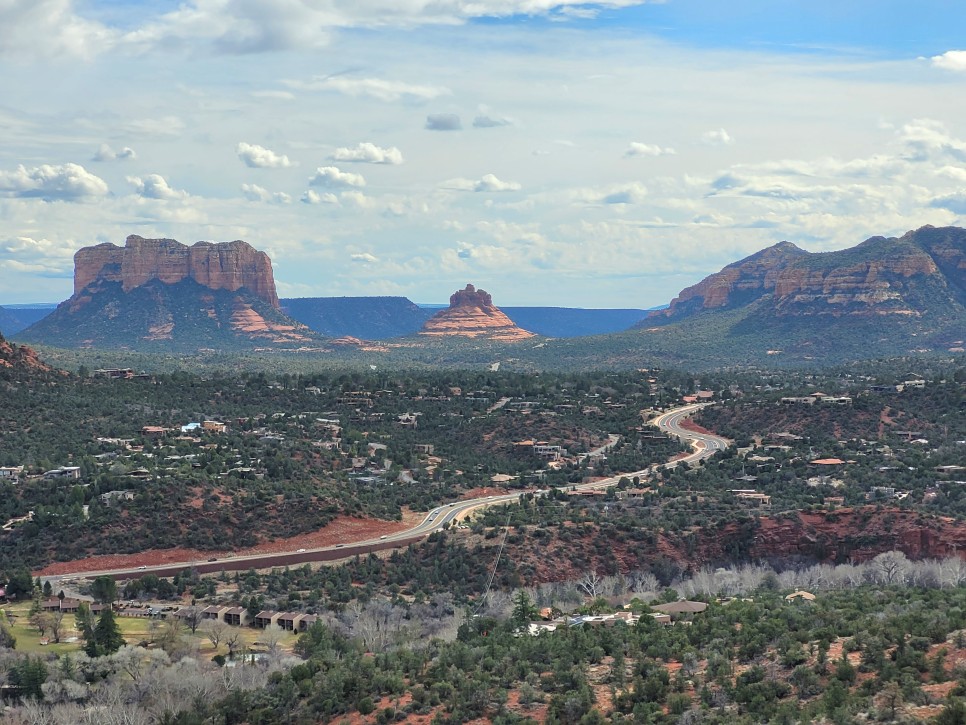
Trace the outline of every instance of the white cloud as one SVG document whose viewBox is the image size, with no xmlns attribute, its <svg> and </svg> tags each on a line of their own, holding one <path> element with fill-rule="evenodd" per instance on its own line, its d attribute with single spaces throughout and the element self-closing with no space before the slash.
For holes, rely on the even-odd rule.
<svg viewBox="0 0 966 725">
<path fill-rule="evenodd" d="M 366 252 L 364 253 L 355 253 L 350 255 L 350 259 L 354 262 L 358 263 L 369 264 L 375 263 L 379 261 L 377 257 L 370 253 Z"/>
<path fill-rule="evenodd" d="M 127 133 L 150 137 L 179 137 L 186 128 L 185 122 L 177 116 L 171 115 L 135 119 L 124 124 L 123 128 Z"/>
<path fill-rule="evenodd" d="M 251 201 L 268 203 L 287 204 L 291 202 L 291 197 L 287 194 L 283 192 L 271 192 L 264 188 L 258 185 L 244 183 L 241 187 L 244 196 Z"/>
<path fill-rule="evenodd" d="M 257 91 L 253 91 L 249 94 L 254 98 L 260 99 L 290 101 L 295 100 L 296 96 L 292 92 L 277 90 L 261 90 Z"/>
<path fill-rule="evenodd" d="M 440 114 L 432 114 L 426 117 L 425 127 L 427 130 L 440 131 L 446 131 L 459 130 L 463 127 L 459 116 L 455 114 L 445 113 Z"/>
<path fill-rule="evenodd" d="M 93 161 L 100 162 L 105 162 L 129 160 L 136 160 L 137 155 L 133 149 L 129 147 L 123 147 L 116 151 L 109 145 L 105 143 L 100 145 L 97 151 L 92 158 Z"/>
<path fill-rule="evenodd" d="M 302 203 L 310 205 L 327 204 L 338 204 L 339 200 L 337 196 L 330 192 L 325 192 L 321 194 L 313 190 L 309 190 L 304 193 L 300 199 Z"/>
<path fill-rule="evenodd" d="M 188 198 L 187 192 L 171 188 L 163 177 L 157 174 L 149 174 L 144 177 L 130 176 L 126 177 L 126 181 L 134 188 L 137 194 L 145 198 L 164 200 L 180 200 Z"/>
<path fill-rule="evenodd" d="M 637 183 L 633 183 L 613 189 L 600 197 L 599 201 L 605 204 L 636 204 L 641 203 L 648 194 L 648 190 L 644 185 Z"/>
<path fill-rule="evenodd" d="M 905 148 L 904 158 L 911 161 L 921 162 L 934 159 L 952 158 L 958 161 L 966 161 L 966 142 L 953 137 L 944 123 L 931 119 L 916 119 L 902 126 L 897 133 L 900 142 Z"/>
<path fill-rule="evenodd" d="M 315 49 L 327 45 L 333 30 L 344 28 L 408 28 L 424 25 L 459 25 L 476 18 L 521 15 L 554 17 L 568 14 L 587 17 L 583 10 L 595 11 L 600 8 L 620 8 L 643 4 L 646 0 L 491 0 L 482 3 L 477 0 L 331 0 L 325 3 L 306 0 L 289 0 L 280 8 L 277 0 L 247 0 L 243 3 L 224 0 L 191 0 L 180 5 L 178 9 L 158 16 L 122 36 L 118 41 L 131 48 L 156 47 L 180 49 L 195 49 L 206 46 L 219 53 L 242 54 L 299 49 Z M 59 4 L 69 5 L 68 0 L 62 0 Z"/>
<path fill-rule="evenodd" d="M 443 183 L 442 188 L 460 191 L 483 192 L 501 192 L 518 191 L 522 188 L 520 184 L 515 182 L 502 181 L 493 174 L 486 174 L 478 180 L 474 180 L 462 178 L 452 179 Z"/>
<path fill-rule="evenodd" d="M 641 156 L 656 157 L 676 154 L 676 151 L 672 148 L 637 142 L 631 142 L 628 148 L 624 153 L 624 157 L 628 158 Z"/>
<path fill-rule="evenodd" d="M 82 18 L 74 12 L 72 0 L 6 0 L 0 3 L 0 56 L 49 58 L 61 56 L 84 58 L 91 58 L 113 44 L 118 33 L 100 23 Z"/>
<path fill-rule="evenodd" d="M 316 91 L 333 91 L 352 97 L 367 97 L 386 102 L 406 101 L 411 102 L 427 101 L 452 93 L 447 87 L 415 84 L 378 78 L 352 78 L 344 76 L 326 76 L 314 78 L 308 81 L 287 80 L 283 82 L 290 87 L 301 90 Z"/>
<path fill-rule="evenodd" d="M 939 55 L 934 56 L 930 59 L 933 66 L 944 70 L 958 72 L 966 72 L 966 50 L 951 50 Z"/>
<path fill-rule="evenodd" d="M 289 159 L 287 155 L 280 155 L 271 150 L 258 145 L 242 142 L 237 145 L 236 152 L 239 158 L 250 168 L 286 168 L 294 165 Z"/>
<path fill-rule="evenodd" d="M 494 117 L 487 114 L 481 114 L 474 117 L 473 126 L 476 128 L 495 128 L 513 125 L 513 121 L 506 117 Z"/>
<path fill-rule="evenodd" d="M 365 178 L 360 174 L 349 172 L 343 172 L 338 167 L 332 166 L 318 167 L 315 174 L 309 178 L 309 184 L 315 186 L 340 187 L 364 187 L 366 184 Z"/>
<path fill-rule="evenodd" d="M 712 146 L 725 146 L 734 144 L 734 138 L 723 128 L 706 132 L 701 137 L 702 143 Z"/>
<path fill-rule="evenodd" d="M 108 195 L 109 189 L 107 183 L 78 164 L 69 163 L 61 165 L 44 165 L 28 169 L 20 164 L 15 171 L 0 171 L 0 196 L 24 198 L 38 198 L 48 201 L 75 201 L 87 197 L 96 197 Z"/>
<path fill-rule="evenodd" d="M 377 164 L 399 165 L 403 163 L 403 157 L 401 151 L 395 147 L 383 148 L 369 142 L 362 142 L 353 148 L 341 147 L 336 149 L 330 157 L 335 161 L 368 163 Z"/>
</svg>

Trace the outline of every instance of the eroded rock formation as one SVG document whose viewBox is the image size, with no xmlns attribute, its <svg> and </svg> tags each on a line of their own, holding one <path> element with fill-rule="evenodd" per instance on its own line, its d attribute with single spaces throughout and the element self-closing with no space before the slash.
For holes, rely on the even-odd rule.
<svg viewBox="0 0 966 725">
<path fill-rule="evenodd" d="M 124 248 L 108 243 L 83 248 L 75 254 L 74 296 L 78 296 L 96 280 L 121 282 L 125 293 L 154 280 L 167 284 L 174 284 L 189 278 L 208 289 L 234 291 L 244 288 L 278 310 L 279 306 L 270 259 L 264 252 L 256 250 L 244 241 L 222 243 L 198 242 L 190 247 L 171 239 L 147 239 L 133 234 L 127 238 Z"/>
<path fill-rule="evenodd" d="M 440 311 L 426 322 L 420 334 L 428 336 L 454 336 L 502 341 L 515 341 L 533 337 L 532 333 L 516 326 L 499 308 L 494 305 L 490 294 L 481 289 L 477 290 L 472 284 L 467 284 L 466 289 L 456 291 L 450 298 L 450 307 Z"/>
<path fill-rule="evenodd" d="M 779 316 L 808 315 L 922 315 L 931 298 L 938 300 L 940 290 L 946 290 L 951 301 L 962 301 L 966 295 L 966 231 L 956 228 L 935 228 L 927 226 L 898 238 L 874 237 L 851 249 L 819 254 L 809 253 L 788 242 L 782 242 L 726 267 L 683 291 L 672 301 L 668 309 L 653 312 L 644 324 L 680 319 L 704 310 L 733 308 L 767 297 L 770 309 Z"/>
</svg>

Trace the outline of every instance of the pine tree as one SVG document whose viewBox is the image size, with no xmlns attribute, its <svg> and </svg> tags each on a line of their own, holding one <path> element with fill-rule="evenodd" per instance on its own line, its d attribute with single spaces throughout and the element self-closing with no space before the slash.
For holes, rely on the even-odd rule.
<svg viewBox="0 0 966 725">
<path fill-rule="evenodd" d="M 103 610 L 93 630 L 88 638 L 84 649 L 86 654 L 91 657 L 97 657 L 112 654 L 122 647 L 125 641 L 114 618 L 112 609 L 108 607 Z"/>
</svg>

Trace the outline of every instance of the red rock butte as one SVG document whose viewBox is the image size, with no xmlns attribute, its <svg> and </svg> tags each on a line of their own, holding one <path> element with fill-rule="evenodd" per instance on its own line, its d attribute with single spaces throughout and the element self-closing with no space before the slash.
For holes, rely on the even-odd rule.
<svg viewBox="0 0 966 725">
<path fill-rule="evenodd" d="M 534 336 L 534 334 L 519 327 L 497 307 L 493 303 L 490 294 L 481 289 L 477 290 L 472 284 L 467 284 L 466 289 L 456 291 L 450 298 L 450 307 L 440 311 L 427 321 L 419 334 L 427 336 L 444 337 L 449 336 L 485 339 L 510 342 L 521 340 Z"/>
<path fill-rule="evenodd" d="M 156 279 L 166 284 L 174 284 L 188 278 L 209 289 L 235 291 L 244 288 L 278 310 L 279 306 L 270 257 L 241 240 L 223 243 L 198 242 L 190 247 L 172 239 L 146 239 L 136 235 L 127 236 L 125 247 L 121 247 L 108 243 L 82 248 L 75 255 L 74 293 L 75 297 L 94 281 L 121 282 L 123 290 L 127 292 Z"/>
</svg>

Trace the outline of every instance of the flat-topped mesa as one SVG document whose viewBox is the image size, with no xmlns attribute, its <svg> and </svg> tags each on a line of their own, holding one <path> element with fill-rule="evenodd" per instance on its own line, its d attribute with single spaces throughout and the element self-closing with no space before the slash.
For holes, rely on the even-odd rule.
<svg viewBox="0 0 966 725">
<path fill-rule="evenodd" d="M 493 304 L 490 294 L 481 289 L 477 289 L 471 284 L 467 284 L 466 289 L 456 291 L 450 298 L 450 307 L 440 311 L 427 321 L 419 334 L 440 337 L 450 336 L 485 339 L 509 342 L 521 340 L 534 336 L 534 334 L 515 325 L 509 317 Z"/>
<path fill-rule="evenodd" d="M 190 278 L 202 286 L 215 290 L 235 291 L 244 288 L 274 307 L 279 308 L 270 257 L 241 240 L 224 243 L 198 242 L 190 247 L 172 239 L 147 239 L 132 234 L 127 238 L 124 248 L 108 243 L 80 249 L 75 255 L 74 296 L 96 281 L 122 282 L 123 291 L 128 292 L 155 279 L 167 284 L 173 284 Z"/>
</svg>

